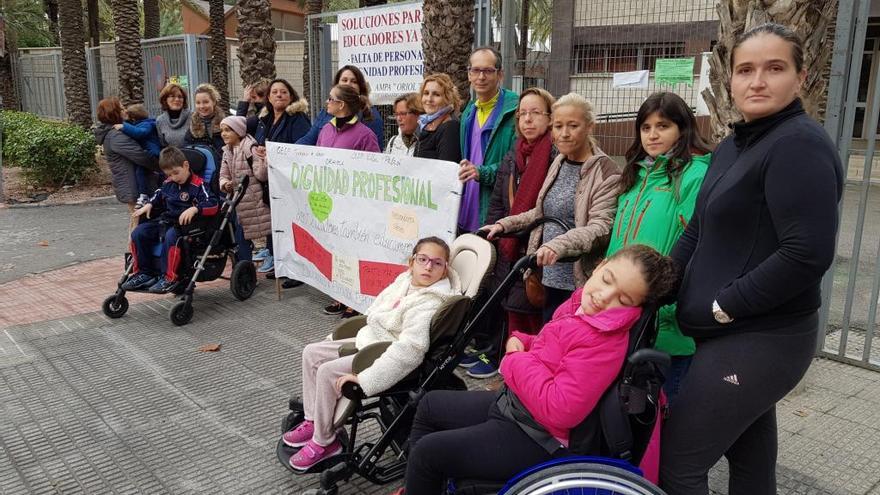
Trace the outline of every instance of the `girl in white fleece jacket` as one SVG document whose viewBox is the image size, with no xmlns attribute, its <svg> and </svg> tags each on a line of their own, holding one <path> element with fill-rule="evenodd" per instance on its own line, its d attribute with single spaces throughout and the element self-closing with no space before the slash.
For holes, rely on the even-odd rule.
<svg viewBox="0 0 880 495">
<path fill-rule="evenodd" d="M 305 420 L 296 428 L 283 435 L 284 444 L 293 447 L 302 447 L 290 460 L 291 467 L 304 471 L 324 459 L 341 452 L 342 448 L 333 428 L 333 416 L 342 385 L 350 381 L 358 383 L 366 395 L 374 395 L 393 386 L 421 364 L 430 342 L 429 331 L 432 318 L 441 305 L 453 296 L 461 294 L 460 284 L 456 273 L 448 266 L 450 251 L 448 245 L 436 236 L 418 240 L 409 261 L 409 270 L 398 276 L 394 282 L 380 293 L 367 311 L 367 325 L 360 329 L 354 339 L 320 342 L 307 345 L 303 352 L 303 401 Z M 344 344 L 353 341 L 358 349 L 377 342 L 392 342 L 385 352 L 367 369 L 356 375 L 352 374 L 353 355 L 339 357 L 339 348 Z"/>
</svg>

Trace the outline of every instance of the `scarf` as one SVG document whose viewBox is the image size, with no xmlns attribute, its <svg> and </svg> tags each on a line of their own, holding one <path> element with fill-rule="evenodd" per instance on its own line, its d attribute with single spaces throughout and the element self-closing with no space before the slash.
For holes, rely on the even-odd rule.
<svg viewBox="0 0 880 495">
<path fill-rule="evenodd" d="M 419 117 L 419 132 L 422 132 L 426 126 L 438 119 L 446 115 L 452 110 L 452 106 L 450 105 L 443 108 L 432 114 L 424 114 Z"/>
<path fill-rule="evenodd" d="M 780 123 L 785 120 L 791 117 L 805 113 L 800 98 L 797 98 L 783 109 L 776 113 L 750 122 L 741 121 L 733 124 L 734 138 L 733 136 L 735 146 L 741 150 L 750 146 L 761 138 Z"/>
<path fill-rule="evenodd" d="M 354 115 L 350 115 L 342 118 L 335 118 L 331 119 L 331 121 L 335 127 L 340 131 L 345 125 L 349 124 L 353 124 L 356 122 L 356 118 Z"/>
<path fill-rule="evenodd" d="M 515 147 L 515 158 L 516 172 L 521 178 L 508 214 L 512 216 L 534 208 L 539 194 L 549 169 L 552 146 L 551 134 L 549 130 L 532 143 L 528 143 L 523 137 L 516 140 Z M 513 261 L 518 257 L 520 245 L 519 239 L 515 237 L 504 237 L 499 240 L 499 251 L 506 260 Z"/>
</svg>

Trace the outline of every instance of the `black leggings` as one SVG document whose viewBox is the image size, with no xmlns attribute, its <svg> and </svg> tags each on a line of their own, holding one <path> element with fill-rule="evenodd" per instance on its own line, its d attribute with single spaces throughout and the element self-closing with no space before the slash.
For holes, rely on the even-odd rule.
<svg viewBox="0 0 880 495">
<path fill-rule="evenodd" d="M 544 286 L 545 294 L 545 304 L 542 313 L 544 323 L 549 322 L 558 307 L 572 297 L 573 291 Z"/>
<path fill-rule="evenodd" d="M 500 414 L 495 404 L 497 393 L 489 391 L 431 391 L 421 400 L 415 417 L 410 439 L 410 452 L 407 462 L 406 495 L 434 495 L 445 493 L 446 479 L 464 479 L 505 482 L 523 469 L 548 460 L 554 457 L 523 432 L 520 427 Z M 561 448 L 557 455 L 564 455 L 567 451 Z"/>
<path fill-rule="evenodd" d="M 818 322 L 817 315 L 811 315 L 787 327 L 770 331 L 734 334 L 699 342 L 689 370 L 682 384 L 680 393 L 671 407 L 670 418 L 664 425 L 660 471 L 662 488 L 671 495 L 708 494 L 708 472 L 724 454 L 730 464 L 729 495 L 760 495 L 776 493 L 777 430 L 774 405 L 798 384 L 812 361 L 815 351 Z"/>
</svg>

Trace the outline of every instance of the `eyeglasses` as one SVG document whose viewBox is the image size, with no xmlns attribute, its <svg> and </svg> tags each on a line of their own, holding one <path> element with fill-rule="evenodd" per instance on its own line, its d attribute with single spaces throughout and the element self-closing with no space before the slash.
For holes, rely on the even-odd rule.
<svg viewBox="0 0 880 495">
<path fill-rule="evenodd" d="M 412 257 L 414 262 L 422 266 L 426 267 L 429 265 L 433 268 L 438 268 L 438 269 L 446 267 L 447 261 L 440 258 L 430 258 L 429 256 L 422 254 L 417 254 Z"/>
<path fill-rule="evenodd" d="M 494 68 L 482 68 L 468 67 L 468 73 L 474 77 L 485 76 L 487 77 L 495 75 L 500 69 Z"/>
<path fill-rule="evenodd" d="M 339 103 L 343 103 L 343 101 L 338 99 L 332 98 L 334 97 L 330 97 L 325 101 L 328 103 L 335 102 Z"/>
<path fill-rule="evenodd" d="M 397 118 L 404 118 L 408 115 L 413 115 L 417 113 L 412 111 L 408 111 L 406 112 L 394 113 L 394 116 Z"/>
<path fill-rule="evenodd" d="M 552 113 L 538 110 L 530 110 L 526 111 L 515 111 L 515 117 L 519 119 L 520 118 L 532 117 L 533 119 L 543 115 L 548 117 Z"/>
<path fill-rule="evenodd" d="M 175 95 L 171 95 L 167 96 L 167 99 L 184 99 L 184 97 L 185 96 L 181 95 L 173 94 Z"/>
</svg>

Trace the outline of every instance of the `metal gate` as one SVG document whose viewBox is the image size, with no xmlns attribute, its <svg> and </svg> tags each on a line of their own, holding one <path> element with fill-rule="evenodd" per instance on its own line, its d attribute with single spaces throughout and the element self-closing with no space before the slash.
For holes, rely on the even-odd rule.
<svg viewBox="0 0 880 495">
<path fill-rule="evenodd" d="M 46 53 L 27 53 L 19 55 L 16 62 L 15 72 L 17 78 L 22 110 L 33 113 L 47 119 L 64 120 L 66 115 L 61 55 L 60 51 L 50 51 Z"/>
<path fill-rule="evenodd" d="M 880 37 L 880 19 L 870 20 L 871 0 L 840 0 L 829 86 L 825 127 L 838 145 L 846 176 L 846 185 L 840 209 L 840 225 L 835 261 L 823 281 L 822 331 L 820 335 L 818 352 L 821 356 L 880 371 L 880 346 L 876 344 L 878 299 L 880 295 L 880 157 L 875 155 L 880 117 L 880 80 L 876 52 L 877 41 Z"/>
</svg>

